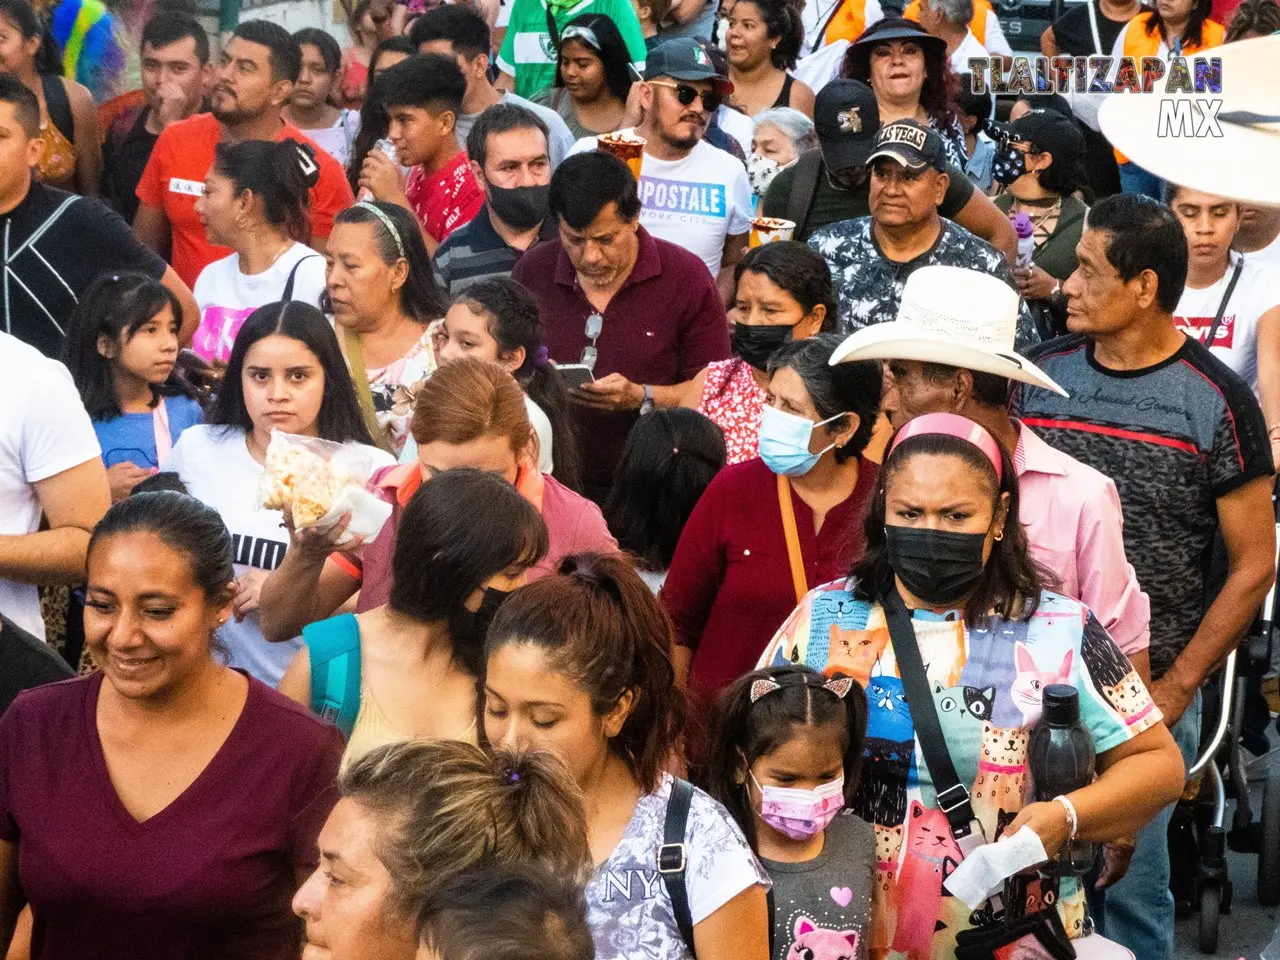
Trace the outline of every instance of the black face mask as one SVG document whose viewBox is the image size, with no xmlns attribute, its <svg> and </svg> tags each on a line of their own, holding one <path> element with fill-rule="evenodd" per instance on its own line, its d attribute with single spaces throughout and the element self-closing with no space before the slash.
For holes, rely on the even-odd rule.
<svg viewBox="0 0 1280 960">
<path fill-rule="evenodd" d="M 731 346 L 734 354 L 756 369 L 763 370 L 767 369 L 768 360 L 779 347 L 791 341 L 793 328 L 785 325 L 776 325 L 754 326 L 734 323 L 731 333 Z"/>
<path fill-rule="evenodd" d="M 488 188 L 488 201 L 493 213 L 502 221 L 516 230 L 528 230 L 542 223 L 547 216 L 549 209 L 549 185 L 502 188 L 489 183 Z"/>
<path fill-rule="evenodd" d="M 1009 145 L 998 151 L 993 161 L 992 173 L 995 181 L 1002 185 L 1008 186 L 1026 173 L 1026 154 L 1011 145 Z"/>
<path fill-rule="evenodd" d="M 889 563 L 907 590 L 925 602 L 939 606 L 961 599 L 977 585 L 984 575 L 983 550 L 986 533 L 962 533 L 903 526 L 885 525 Z"/>
<path fill-rule="evenodd" d="M 451 630 L 455 644 L 460 640 L 472 640 L 482 643 L 498 610 L 510 595 L 510 591 L 505 591 L 492 587 L 484 587 L 481 606 L 474 612 L 462 608 L 452 617 Z"/>
</svg>

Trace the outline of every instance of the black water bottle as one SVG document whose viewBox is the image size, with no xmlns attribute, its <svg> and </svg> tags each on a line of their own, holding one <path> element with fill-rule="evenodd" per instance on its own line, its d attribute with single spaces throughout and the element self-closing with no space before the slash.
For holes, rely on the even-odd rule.
<svg viewBox="0 0 1280 960">
<path fill-rule="evenodd" d="M 1095 779 L 1096 753 L 1092 737 L 1080 720 L 1079 693 L 1072 685 L 1054 684 L 1044 688 L 1042 718 L 1031 734 L 1029 746 L 1029 766 L 1035 785 L 1035 800 L 1045 802 L 1087 786 Z M 1089 871 L 1095 861 L 1096 847 L 1095 843 L 1076 840 L 1069 843 L 1058 855 L 1050 871 L 1080 875 Z"/>
</svg>

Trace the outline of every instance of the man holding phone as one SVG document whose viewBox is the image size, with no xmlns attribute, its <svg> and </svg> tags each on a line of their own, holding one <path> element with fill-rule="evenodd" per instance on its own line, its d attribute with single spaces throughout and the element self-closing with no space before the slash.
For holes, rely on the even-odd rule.
<svg viewBox="0 0 1280 960">
<path fill-rule="evenodd" d="M 539 299 L 545 345 L 572 385 L 579 431 L 591 454 L 584 463 L 585 494 L 599 502 L 607 495 L 628 433 L 640 415 L 657 406 L 678 407 L 684 385 L 709 363 L 730 356 L 726 314 L 712 277 L 699 256 L 653 236 L 640 224 L 640 202 L 634 177 L 624 163 L 610 155 L 592 152 L 569 157 L 551 179 L 550 211 L 559 221 L 559 238 L 533 247 L 518 261 L 512 275 Z"/>
</svg>

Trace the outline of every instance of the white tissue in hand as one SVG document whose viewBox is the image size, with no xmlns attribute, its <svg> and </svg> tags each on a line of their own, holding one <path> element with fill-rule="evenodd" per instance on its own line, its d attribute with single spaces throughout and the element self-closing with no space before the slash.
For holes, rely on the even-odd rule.
<svg viewBox="0 0 1280 960">
<path fill-rule="evenodd" d="M 372 541 L 379 534 L 392 512 L 392 505 L 363 487 L 350 485 L 342 488 L 336 496 L 330 509 L 315 525 L 321 532 L 326 531 L 337 523 L 346 512 L 351 514 L 350 522 L 336 546 L 344 546 L 357 537 L 362 538 L 366 543 Z"/>
<path fill-rule="evenodd" d="M 994 893 L 999 891 L 1006 879 L 1048 859 L 1039 835 L 1024 825 L 1017 833 L 992 844 L 985 844 L 971 852 L 943 884 L 948 891 L 974 910 Z"/>
</svg>

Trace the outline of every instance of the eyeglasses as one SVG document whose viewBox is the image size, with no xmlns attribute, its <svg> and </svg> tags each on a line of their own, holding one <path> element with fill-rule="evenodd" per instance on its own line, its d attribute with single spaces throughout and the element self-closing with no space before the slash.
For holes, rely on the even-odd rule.
<svg viewBox="0 0 1280 960">
<path fill-rule="evenodd" d="M 648 81 L 651 85 L 672 88 L 675 92 L 677 101 L 683 106 L 691 106 L 695 100 L 700 98 L 703 109 L 708 113 L 715 113 L 724 102 L 724 97 L 719 93 L 712 91 L 700 91 L 696 88 L 688 84 L 656 81 Z"/>
<path fill-rule="evenodd" d="M 587 317 L 584 332 L 586 337 L 592 342 L 584 348 L 580 360 L 581 365 L 585 366 L 593 375 L 598 355 L 596 343 L 602 332 L 604 319 L 600 312 L 593 312 Z"/>
</svg>

